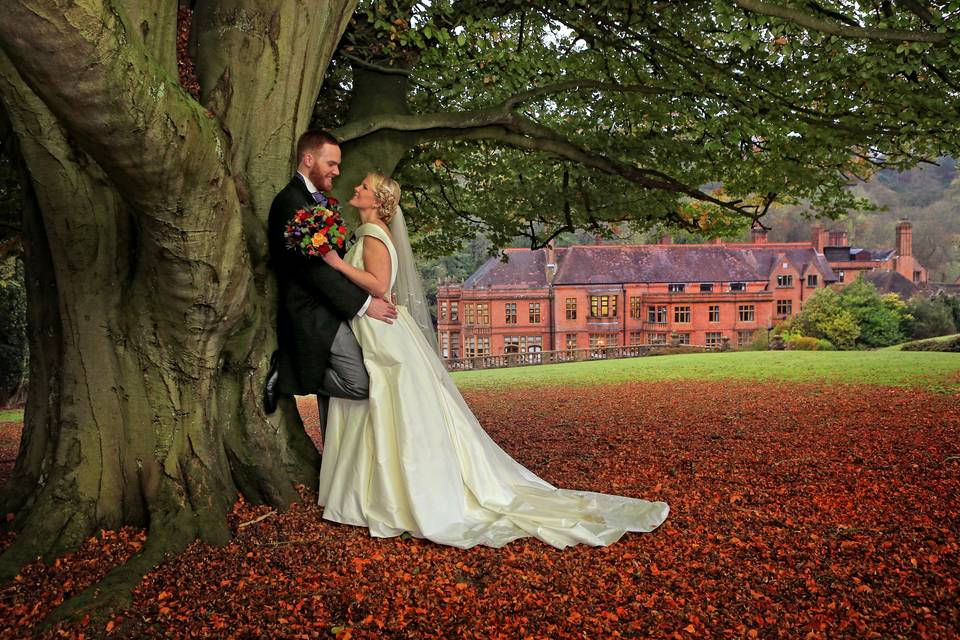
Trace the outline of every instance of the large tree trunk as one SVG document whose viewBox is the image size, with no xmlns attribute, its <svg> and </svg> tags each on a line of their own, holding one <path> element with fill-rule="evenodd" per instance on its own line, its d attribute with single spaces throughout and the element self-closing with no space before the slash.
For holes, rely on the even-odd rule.
<svg viewBox="0 0 960 640">
<path fill-rule="evenodd" d="M 372 171 L 379 171 L 391 175 L 405 154 L 415 147 L 420 141 L 418 133 L 384 129 L 358 138 L 348 138 L 341 141 L 343 159 L 340 176 L 337 180 L 334 191 L 335 195 L 345 202 L 352 196 L 353 188 L 362 182 L 363 178 Z M 411 115 L 407 100 L 408 82 L 406 75 L 392 73 L 384 73 L 361 67 L 354 67 L 351 101 L 346 117 L 347 123 L 380 116 Z"/>
<path fill-rule="evenodd" d="M 266 264 L 265 219 L 272 197 L 288 179 L 296 136 L 306 127 L 325 67 L 356 0 L 311 3 L 240 0 L 197 3 L 194 32 L 203 108 L 184 93 L 174 79 L 176 2 L 60 3 L 53 0 L 22 0 L 11 4 L 0 30 L 0 92 L 18 136 L 32 181 L 25 223 L 31 330 L 31 387 L 20 453 L 13 476 L 0 495 L 3 510 L 15 513 L 16 540 L 0 560 L 0 577 L 9 578 L 24 561 L 63 552 L 99 529 L 131 524 L 150 528 L 144 553 L 105 579 L 104 597 L 125 597 L 126 588 L 167 552 L 177 552 L 196 537 L 220 544 L 230 536 L 225 517 L 239 490 L 249 500 L 283 506 L 297 498 L 294 483 L 314 483 L 319 457 L 289 401 L 274 416 L 264 416 L 259 397 L 266 365 L 274 345 L 275 287 Z M 35 43 L 53 43 L 37 56 Z"/>
</svg>

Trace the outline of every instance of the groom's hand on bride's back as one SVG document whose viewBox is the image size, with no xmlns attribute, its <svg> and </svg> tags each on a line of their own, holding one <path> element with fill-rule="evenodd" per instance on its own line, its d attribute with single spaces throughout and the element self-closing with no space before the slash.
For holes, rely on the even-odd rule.
<svg viewBox="0 0 960 640">
<path fill-rule="evenodd" d="M 392 324 L 393 320 L 397 318 L 397 310 L 394 304 L 382 298 L 377 297 L 373 297 L 366 311 L 366 315 L 370 317 L 384 322 L 388 324 Z"/>
</svg>

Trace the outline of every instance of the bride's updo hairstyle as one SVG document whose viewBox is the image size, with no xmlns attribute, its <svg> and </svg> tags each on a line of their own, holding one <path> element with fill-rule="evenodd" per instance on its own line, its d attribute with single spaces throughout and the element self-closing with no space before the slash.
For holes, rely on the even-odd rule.
<svg viewBox="0 0 960 640">
<path fill-rule="evenodd" d="M 379 172 L 373 172 L 368 175 L 369 183 L 378 204 L 377 210 L 378 216 L 385 224 L 389 224 L 394 215 L 396 207 L 399 202 L 401 191 L 399 184 L 391 178 Z"/>
</svg>

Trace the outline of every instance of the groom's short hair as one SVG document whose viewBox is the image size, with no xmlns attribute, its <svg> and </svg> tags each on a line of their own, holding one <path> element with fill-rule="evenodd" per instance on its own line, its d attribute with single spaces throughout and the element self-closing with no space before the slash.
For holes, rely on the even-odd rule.
<svg viewBox="0 0 960 640">
<path fill-rule="evenodd" d="M 301 135 L 297 143 L 297 162 L 302 161 L 304 154 L 315 149 L 319 149 L 325 144 L 330 144 L 335 146 L 339 146 L 338 140 L 329 132 L 322 130 L 308 130 Z"/>
</svg>

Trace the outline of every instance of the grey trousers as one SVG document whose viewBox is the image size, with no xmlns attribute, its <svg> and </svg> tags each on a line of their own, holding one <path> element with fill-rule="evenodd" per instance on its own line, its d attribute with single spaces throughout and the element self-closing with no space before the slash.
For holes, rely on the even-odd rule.
<svg viewBox="0 0 960 640">
<path fill-rule="evenodd" d="M 326 434 L 327 410 L 330 396 L 358 400 L 366 399 L 369 394 L 369 377 L 364 365 L 361 348 L 347 322 L 341 322 L 331 346 L 330 358 L 321 388 L 317 391 L 317 400 L 322 433 Z"/>
</svg>

